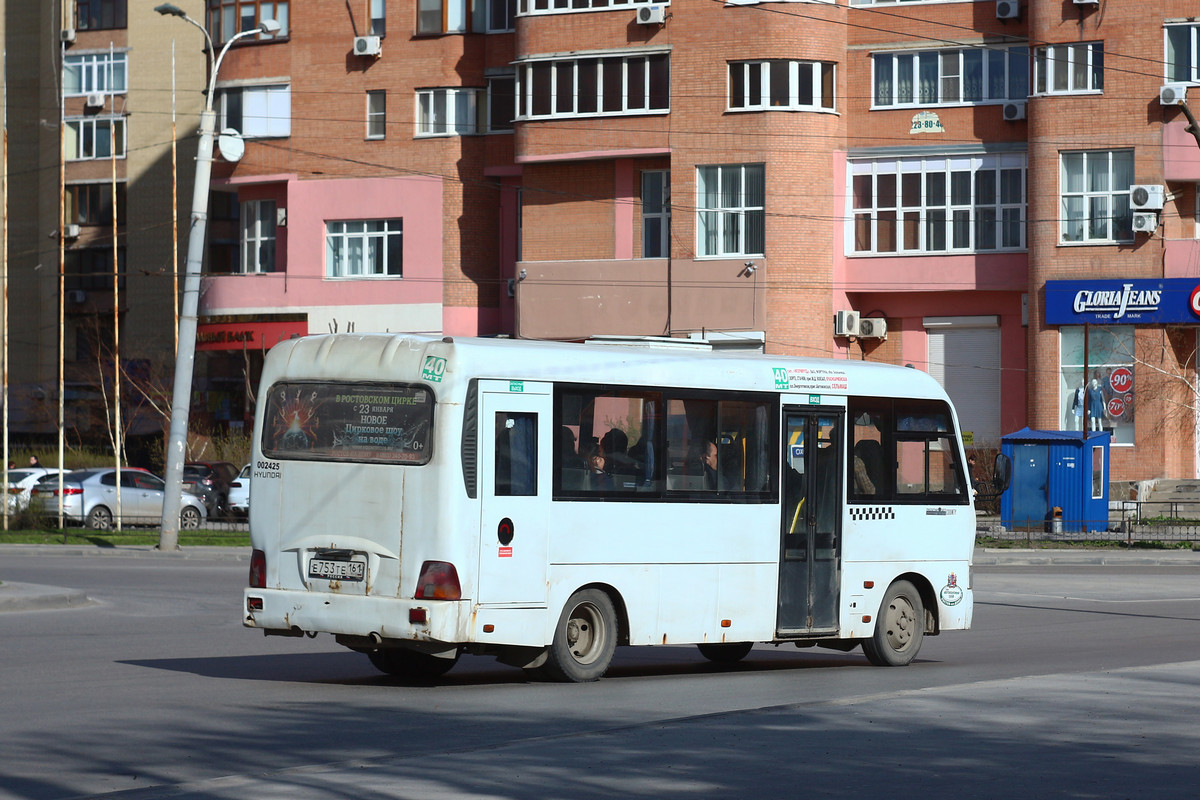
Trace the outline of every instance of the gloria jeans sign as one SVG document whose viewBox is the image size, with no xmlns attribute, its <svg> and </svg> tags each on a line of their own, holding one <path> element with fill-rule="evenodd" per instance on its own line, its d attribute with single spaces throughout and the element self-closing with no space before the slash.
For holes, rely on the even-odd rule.
<svg viewBox="0 0 1200 800">
<path fill-rule="evenodd" d="M 1045 300 L 1046 325 L 1097 324 L 1200 324 L 1200 278 L 1132 280 L 1079 280 L 1047 281 Z"/>
</svg>

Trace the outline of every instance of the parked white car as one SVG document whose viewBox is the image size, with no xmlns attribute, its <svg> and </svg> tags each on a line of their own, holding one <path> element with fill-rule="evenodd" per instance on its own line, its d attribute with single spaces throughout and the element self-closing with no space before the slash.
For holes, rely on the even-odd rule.
<svg viewBox="0 0 1200 800">
<path fill-rule="evenodd" d="M 228 493 L 228 507 L 235 516 L 248 517 L 250 497 L 250 484 L 251 464 L 246 464 L 230 486 Z"/>
<path fill-rule="evenodd" d="M 117 510 L 116 470 L 112 468 L 78 470 L 67 474 L 63 482 L 63 503 L 64 515 L 69 521 L 85 524 L 88 528 L 105 530 L 112 529 Z M 121 470 L 121 521 L 124 526 L 141 525 L 154 526 L 160 524 L 164 499 L 165 485 L 162 479 L 145 470 L 128 468 Z M 198 497 L 183 490 L 181 500 L 180 529 L 196 530 L 207 517 L 206 504 Z M 59 485 L 57 478 L 50 478 L 38 483 L 31 491 L 31 498 L 40 501 L 47 512 L 57 509 Z"/>
<path fill-rule="evenodd" d="M 7 501 L 10 513 L 18 513 L 26 508 L 29 502 L 31 489 L 36 484 L 45 476 L 56 476 L 63 471 L 57 468 L 34 467 L 13 468 L 8 471 Z"/>
</svg>

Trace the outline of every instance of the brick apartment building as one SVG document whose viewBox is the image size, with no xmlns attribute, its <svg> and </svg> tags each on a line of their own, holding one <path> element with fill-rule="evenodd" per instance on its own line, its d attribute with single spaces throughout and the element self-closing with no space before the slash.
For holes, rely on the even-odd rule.
<svg viewBox="0 0 1200 800">
<path fill-rule="evenodd" d="M 732 333 L 774 352 L 889 361 L 928 370 L 946 385 L 975 444 L 989 447 L 1020 427 L 1112 430 L 1112 479 L 1197 476 L 1194 391 L 1200 227 L 1196 198 L 1200 151 L 1177 99 L 1200 80 L 1200 23 L 1183 0 L 1131 4 L 1040 0 L 799 2 L 591 0 L 183 0 L 176 4 L 205 24 L 216 44 L 268 17 L 281 23 L 280 35 L 235 43 L 221 66 L 215 99 L 220 126 L 241 132 L 244 156 L 215 163 L 196 381 L 199 418 L 237 425 L 251 412 L 250 392 L 264 349 L 292 333 L 385 330 L 575 339 L 597 334 L 681 336 Z M 23 52 L 11 24 L 48 35 L 35 47 L 42 119 L 58 102 L 53 59 L 123 58 L 129 85 L 98 109 L 74 109 L 88 97 L 65 97 L 67 124 L 120 111 L 128 151 L 118 165 L 125 187 L 126 328 L 166 332 L 171 301 L 160 276 L 170 258 L 168 149 L 169 41 L 176 41 L 182 178 L 189 179 L 197 96 L 207 73 L 198 30 L 121 0 L 63 0 L 60 11 L 5 8 L 10 54 Z M 14 264 L 14 325 L 39 330 L 36 382 L 48 383 L 57 289 L 19 249 Z M 53 264 L 57 129 L 10 108 L 39 138 L 38 222 L 20 246 Z M 108 160 L 70 158 L 66 183 L 104 179 Z M 60 47 L 58 20 L 77 21 L 75 39 Z M 121 17 L 124 28 L 77 24 Z M 140 177 L 134 159 L 145 157 L 154 167 Z"/>
</svg>

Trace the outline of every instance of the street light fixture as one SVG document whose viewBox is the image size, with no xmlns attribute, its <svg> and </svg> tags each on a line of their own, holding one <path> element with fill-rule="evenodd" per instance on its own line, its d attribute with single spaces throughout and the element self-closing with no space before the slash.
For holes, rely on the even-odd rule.
<svg viewBox="0 0 1200 800">
<path fill-rule="evenodd" d="M 165 492 L 161 521 L 160 550 L 178 550 L 178 532 L 180 519 L 183 469 L 186 456 L 187 434 L 194 366 L 201 270 L 205 242 L 215 124 L 214 99 L 217 76 L 223 58 L 233 43 L 247 36 L 278 33 L 282 27 L 275 19 L 263 19 L 256 28 L 239 32 L 226 42 L 212 64 L 207 88 L 205 108 L 201 113 L 191 220 L 180 314 L 169 436 L 165 456 Z M 159 14 L 178 17 L 199 29 L 204 34 L 209 53 L 215 52 L 212 40 L 206 28 L 177 6 L 165 3 L 154 8 Z"/>
</svg>

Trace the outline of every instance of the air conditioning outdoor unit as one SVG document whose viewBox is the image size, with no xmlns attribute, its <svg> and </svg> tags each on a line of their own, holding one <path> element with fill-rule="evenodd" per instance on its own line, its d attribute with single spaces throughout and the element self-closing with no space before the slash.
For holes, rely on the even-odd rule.
<svg viewBox="0 0 1200 800">
<path fill-rule="evenodd" d="M 637 16 L 637 22 L 644 25 L 661 24 L 665 23 L 666 14 L 666 10 L 665 6 L 659 5 L 647 5 L 638 9 Z"/>
<path fill-rule="evenodd" d="M 858 312 L 847 310 L 836 311 L 834 323 L 834 336 L 859 336 L 860 318 Z"/>
<path fill-rule="evenodd" d="M 1003 104 L 1003 117 L 1005 121 L 1016 121 L 1026 119 L 1026 101 L 1010 101 Z"/>
<path fill-rule="evenodd" d="M 76 30 L 73 28 L 65 28 L 60 30 L 60 41 L 64 43 L 74 43 L 76 40 Z"/>
<path fill-rule="evenodd" d="M 1130 191 L 1131 208 L 1135 211 L 1159 211 L 1163 209 L 1165 197 L 1164 185 L 1132 185 Z"/>
<path fill-rule="evenodd" d="M 886 338 L 887 328 L 887 324 L 886 319 L 875 317 L 862 317 L 859 321 L 859 331 L 858 336 L 861 338 Z"/>
<path fill-rule="evenodd" d="M 1019 17 L 1019 4 L 1018 0 L 997 0 L 996 5 L 996 17 L 999 19 L 1014 19 Z"/>
<path fill-rule="evenodd" d="M 64 238 L 70 239 L 74 239 L 79 237 L 81 230 L 79 224 L 70 223 L 72 224 L 65 224 L 63 232 Z"/>
<path fill-rule="evenodd" d="M 1158 214 L 1154 212 L 1135 212 L 1133 215 L 1132 226 L 1134 232 L 1151 234 L 1158 229 Z"/>
<path fill-rule="evenodd" d="M 86 300 L 86 292 L 83 290 L 69 290 L 67 293 L 67 299 L 69 303 L 76 304 L 83 304 Z"/>
<path fill-rule="evenodd" d="M 353 47 L 354 54 L 358 56 L 377 56 L 381 55 L 382 39 L 378 36 L 358 36 L 354 38 Z"/>
<path fill-rule="evenodd" d="M 1099 0 L 1073 0 L 1075 5 L 1099 5 Z"/>
<path fill-rule="evenodd" d="M 103 108 L 105 104 L 105 95 L 102 93 L 90 93 L 86 95 L 85 104 L 87 108 Z"/>
<path fill-rule="evenodd" d="M 1186 101 L 1188 84 L 1186 83 L 1166 83 L 1160 89 L 1160 104 L 1165 106 L 1170 105 L 1178 105 Z"/>
</svg>

